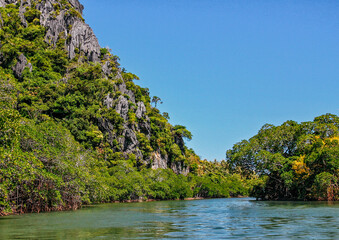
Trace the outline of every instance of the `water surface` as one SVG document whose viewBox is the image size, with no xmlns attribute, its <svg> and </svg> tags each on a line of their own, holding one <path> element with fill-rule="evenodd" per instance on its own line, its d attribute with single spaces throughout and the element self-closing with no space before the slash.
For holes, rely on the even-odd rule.
<svg viewBox="0 0 339 240">
<path fill-rule="evenodd" d="M 60 212 L 37 214 L 28 214 L 20 216 L 13 216 L 0 218 L 0 239 L 148 239 L 152 238 L 159 239 L 173 238 L 180 239 L 339 239 L 339 203 L 317 202 L 259 202 L 249 198 L 240 199 L 215 199 L 192 201 L 170 201 L 156 202 L 107 204 L 88 207 L 78 211 L 70 212 Z"/>
</svg>

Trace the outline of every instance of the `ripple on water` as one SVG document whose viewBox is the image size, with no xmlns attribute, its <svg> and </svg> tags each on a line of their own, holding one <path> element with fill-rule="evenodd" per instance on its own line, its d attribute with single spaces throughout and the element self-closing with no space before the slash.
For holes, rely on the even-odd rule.
<svg viewBox="0 0 339 240">
<path fill-rule="evenodd" d="M 339 203 L 289 202 L 258 202 L 248 198 L 240 199 L 214 199 L 194 201 L 170 201 L 126 204 L 109 204 L 94 206 L 73 212 L 65 212 L 23 215 L 0 218 L 0 239 L 148 239 L 152 238 L 159 239 L 175 238 L 180 239 L 339 239 Z"/>
</svg>

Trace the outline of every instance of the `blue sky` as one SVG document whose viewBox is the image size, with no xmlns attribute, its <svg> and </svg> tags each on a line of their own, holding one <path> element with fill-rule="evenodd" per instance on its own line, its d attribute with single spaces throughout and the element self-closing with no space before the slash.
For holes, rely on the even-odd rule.
<svg viewBox="0 0 339 240">
<path fill-rule="evenodd" d="M 137 84 L 150 89 L 151 95 L 159 96 L 164 102 L 159 109 L 170 114 L 172 124 L 183 124 L 193 133 L 193 140 L 187 143 L 198 155 L 209 160 L 220 160 L 225 158 L 225 152 L 242 139 L 247 139 L 256 134 L 264 123 L 280 124 L 287 120 L 308 121 L 319 115 L 327 113 L 339 114 L 339 1 L 315 0 L 300 1 L 277 0 L 123 0 L 79 0 L 85 7 L 84 16 L 87 22 L 93 29 L 102 47 L 110 47 L 113 53 L 121 58 L 121 65 L 142 79 Z"/>
</svg>

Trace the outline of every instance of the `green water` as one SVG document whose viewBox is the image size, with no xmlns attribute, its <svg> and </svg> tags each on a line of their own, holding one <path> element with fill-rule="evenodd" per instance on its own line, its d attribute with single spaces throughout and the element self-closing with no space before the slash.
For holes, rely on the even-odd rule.
<svg viewBox="0 0 339 240">
<path fill-rule="evenodd" d="M 108 204 L 95 206 L 72 212 L 61 212 L 37 214 L 28 214 L 20 216 L 13 216 L 0 218 L 0 239 L 162 239 L 166 238 L 187 239 L 339 239 L 339 203 L 315 202 L 258 202 L 248 198 L 242 199 L 218 199 L 191 201 L 172 201 L 122 204 Z"/>
</svg>

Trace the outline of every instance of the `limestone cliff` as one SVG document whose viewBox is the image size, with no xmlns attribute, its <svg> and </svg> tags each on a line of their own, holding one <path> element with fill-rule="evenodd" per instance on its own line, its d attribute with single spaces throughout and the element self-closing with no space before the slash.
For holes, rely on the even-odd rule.
<svg viewBox="0 0 339 240">
<path fill-rule="evenodd" d="M 9 4 L 14 4 L 18 6 L 20 19 L 22 26 L 27 27 L 29 24 L 29 16 L 28 11 L 37 10 L 34 14 L 38 16 L 39 20 L 39 24 L 45 28 L 45 34 L 44 41 L 53 47 L 60 43 L 60 40 L 65 39 L 64 44 L 66 51 L 67 49 L 69 59 L 77 59 L 78 63 L 84 62 L 101 64 L 101 77 L 111 80 L 114 86 L 112 92 L 106 95 L 102 100 L 103 105 L 109 110 L 114 109 L 121 119 L 121 126 L 117 130 L 117 124 L 113 120 L 103 116 L 98 116 L 97 121 L 97 128 L 105 135 L 105 140 L 114 152 L 122 152 L 126 157 L 131 154 L 135 155 L 136 159 L 140 165 L 145 165 L 154 169 L 161 168 L 170 168 L 175 172 L 179 174 L 188 174 L 188 168 L 184 158 L 186 149 L 182 136 L 176 133 L 173 128 L 166 134 L 171 136 L 171 141 L 166 143 L 170 147 L 164 147 L 159 136 L 155 136 L 153 129 L 151 111 L 155 111 L 150 102 L 149 93 L 144 90 L 140 92 L 134 91 L 129 86 L 133 78 L 127 80 L 119 65 L 116 57 L 102 50 L 94 33 L 90 26 L 85 21 L 82 17 L 82 12 L 84 8 L 78 0 L 0 0 L 0 7 L 5 7 Z M 16 78 L 20 79 L 25 69 L 32 71 L 33 65 L 27 60 L 27 56 L 22 54 L 17 57 L 16 63 L 12 68 L 14 74 Z M 142 141 L 159 142 L 159 144 L 153 144 L 149 150 L 143 150 L 143 145 Z M 72 76 L 68 70 L 60 81 L 68 82 Z M 0 64 L 5 61 L 0 50 Z M 2 26 L 2 19 L 0 14 L 0 26 Z M 145 95 L 140 98 L 140 94 Z"/>
</svg>

